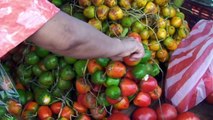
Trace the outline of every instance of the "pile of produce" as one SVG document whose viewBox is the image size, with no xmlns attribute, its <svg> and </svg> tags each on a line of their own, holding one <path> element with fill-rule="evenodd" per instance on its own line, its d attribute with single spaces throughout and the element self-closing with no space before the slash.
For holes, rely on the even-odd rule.
<svg viewBox="0 0 213 120">
<path fill-rule="evenodd" d="M 18 118 L 25 120 L 49 120 L 53 119 L 66 120 L 74 119 L 79 120 L 102 119 L 117 120 L 119 119 L 126 120 L 130 119 L 137 120 L 146 118 L 152 120 L 158 119 L 175 118 L 179 116 L 174 106 L 168 104 L 158 107 L 154 107 L 160 100 L 162 89 L 159 84 L 160 80 L 157 80 L 159 74 L 164 72 L 160 68 L 160 63 L 164 64 L 168 63 L 170 53 L 176 49 L 180 41 L 188 35 L 189 29 L 186 21 L 184 21 L 184 14 L 179 11 L 180 10 L 167 0 L 76 0 L 71 1 L 61 0 L 52 0 L 53 3 L 66 13 L 90 24 L 110 37 L 116 37 L 122 40 L 124 37 L 131 37 L 143 44 L 145 51 L 145 55 L 141 60 L 135 61 L 130 61 L 128 56 L 121 61 L 113 61 L 108 58 L 87 59 L 76 59 L 71 57 L 56 55 L 42 48 L 29 43 L 25 43 L 19 46 L 14 50 L 16 54 L 9 54 L 8 58 L 3 64 L 6 71 L 14 81 L 15 86 L 19 99 L 17 100 L 10 99 L 6 102 L 8 114 L 5 114 L 6 110 L 4 106 L 0 108 L 0 115 L 2 120 L 10 120 Z M 128 116 L 121 111 L 131 109 L 131 105 L 135 107 L 133 111 L 132 115 Z M 189 114 L 195 116 L 193 113 L 184 113 Z M 171 111 L 166 115 L 168 111 Z"/>
</svg>

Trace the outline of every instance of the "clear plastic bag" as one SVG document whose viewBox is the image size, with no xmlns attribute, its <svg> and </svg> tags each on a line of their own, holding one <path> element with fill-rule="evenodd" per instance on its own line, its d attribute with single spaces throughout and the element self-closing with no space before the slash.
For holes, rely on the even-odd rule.
<svg viewBox="0 0 213 120">
<path fill-rule="evenodd" d="M 14 85 L 12 80 L 6 72 L 1 64 L 0 65 L 0 116 L 1 116 L 0 120 L 14 120 L 20 116 L 21 112 L 21 108 L 22 108 L 21 104 L 19 104 L 19 95 Z"/>
</svg>

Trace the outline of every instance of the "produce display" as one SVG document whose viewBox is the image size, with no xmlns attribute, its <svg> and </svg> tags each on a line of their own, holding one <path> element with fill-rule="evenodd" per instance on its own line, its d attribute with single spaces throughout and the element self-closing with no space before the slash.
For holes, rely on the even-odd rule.
<svg viewBox="0 0 213 120">
<path fill-rule="evenodd" d="M 62 0 L 54 0 L 50 1 L 70 15 L 88 23 L 107 35 L 111 37 L 116 37 L 122 40 L 124 37 L 132 37 L 143 45 L 145 49 L 145 55 L 140 61 L 130 61 L 128 56 L 121 61 L 113 61 L 108 58 L 84 59 L 76 59 L 71 57 L 56 55 L 42 48 L 30 43 L 24 43 L 14 49 L 15 53 L 11 53 L 6 61 L 3 62 L 3 67 L 13 80 L 16 89 L 14 94 L 19 96 L 15 99 L 7 99 L 5 103 L 0 105 L 0 120 L 13 120 L 17 119 L 28 120 L 38 119 L 43 120 L 69 120 L 73 119 L 78 120 L 89 120 L 94 119 L 101 120 L 105 119 L 112 120 L 116 120 L 120 119 L 125 120 L 152 120 L 159 119 L 166 120 L 173 119 L 182 120 L 192 116 L 196 119 L 200 119 L 194 114 L 189 112 L 180 114 L 176 111 L 175 107 L 170 104 L 165 103 L 155 108 L 151 107 L 158 102 L 162 94 L 162 86 L 159 84 L 158 75 L 163 72 L 160 64 L 166 65 L 169 60 L 170 53 L 176 49 L 181 40 L 187 36 L 189 32 L 188 24 L 184 19 L 184 15 L 173 3 L 166 0 L 74 0 L 70 1 Z M 136 106 L 136 110 L 129 116 L 123 113 L 122 110 L 127 110 L 132 106 Z M 7 105 L 6 109 L 3 105 Z"/>
</svg>

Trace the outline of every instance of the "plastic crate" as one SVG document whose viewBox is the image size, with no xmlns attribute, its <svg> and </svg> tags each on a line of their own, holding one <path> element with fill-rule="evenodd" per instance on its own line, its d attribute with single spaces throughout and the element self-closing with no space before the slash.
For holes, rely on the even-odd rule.
<svg viewBox="0 0 213 120">
<path fill-rule="evenodd" d="M 203 2 L 203 4 L 201 1 L 193 0 L 185 0 L 184 5 L 183 3 L 183 7 L 189 10 L 190 11 L 184 10 L 186 9 L 181 9 L 181 11 L 185 14 L 187 22 L 189 23 L 190 28 L 192 28 L 199 20 L 204 19 L 209 20 L 213 20 L 213 7 L 212 5 L 213 3 L 208 5 L 208 4 Z M 213 0 L 210 0 L 210 4 L 212 1 Z M 191 11 L 193 12 L 188 12 Z"/>
</svg>

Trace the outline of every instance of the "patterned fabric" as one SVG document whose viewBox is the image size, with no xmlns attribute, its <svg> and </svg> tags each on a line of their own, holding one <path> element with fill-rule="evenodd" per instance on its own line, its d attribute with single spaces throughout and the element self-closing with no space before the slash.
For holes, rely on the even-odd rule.
<svg viewBox="0 0 213 120">
<path fill-rule="evenodd" d="M 192 108 L 204 100 L 213 90 L 213 21 L 202 20 L 196 24 L 193 28 L 189 36 L 179 45 L 177 50 L 173 53 L 169 65 L 167 73 L 165 89 L 166 94 L 166 98 L 172 102 L 177 108 L 179 112 L 183 112 L 188 110 Z"/>
<path fill-rule="evenodd" d="M 15 47 L 26 39 L 40 28 L 50 19 L 60 10 L 52 4 L 47 0 L 0 0 L 0 58 L 4 55 L 9 51 Z"/>
</svg>

